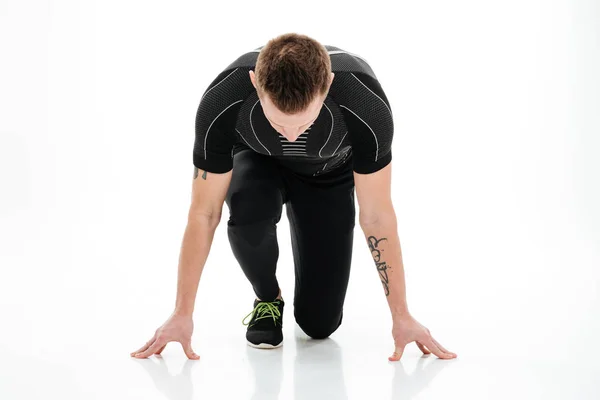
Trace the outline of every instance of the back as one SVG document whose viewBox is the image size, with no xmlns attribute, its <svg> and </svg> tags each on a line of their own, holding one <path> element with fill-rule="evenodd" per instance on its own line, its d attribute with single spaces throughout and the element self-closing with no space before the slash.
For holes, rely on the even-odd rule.
<svg viewBox="0 0 600 400">
<path fill-rule="evenodd" d="M 333 46 L 325 45 L 330 55 L 334 80 L 317 119 L 295 142 L 291 143 L 271 126 L 264 114 L 257 94 L 249 76 L 249 71 L 254 69 L 260 48 L 248 52 L 238 58 L 216 77 L 202 96 L 196 116 L 193 162 L 196 167 L 215 173 L 225 173 L 233 168 L 233 154 L 247 147 L 256 152 L 278 158 L 283 161 L 306 166 L 312 175 L 325 172 L 342 163 L 352 151 L 354 171 L 360 173 L 372 173 L 386 166 L 391 160 L 391 148 L 393 133 L 393 122 L 391 108 L 384 92 L 369 64 L 362 58 Z"/>
</svg>

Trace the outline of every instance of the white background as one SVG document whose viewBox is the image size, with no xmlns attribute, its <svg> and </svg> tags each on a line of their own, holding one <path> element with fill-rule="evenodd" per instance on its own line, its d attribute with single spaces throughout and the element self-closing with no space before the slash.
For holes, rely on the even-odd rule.
<svg viewBox="0 0 600 400">
<path fill-rule="evenodd" d="M 600 4 L 596 1 L 555 0 L 363 2 L 47 1 L 0 0 L 0 399 L 58 398 L 137 399 L 316 399 L 415 398 L 506 399 L 596 399 L 600 397 L 600 301 L 598 293 L 600 274 Z M 221 70 L 242 54 L 285 32 L 302 33 L 366 58 L 374 70 L 394 110 L 393 195 L 405 263 L 409 309 L 457 359 L 449 361 L 423 356 L 412 342 L 398 364 L 386 361 L 393 351 L 389 310 L 365 240 L 357 224 L 352 270 L 342 325 L 327 341 L 311 341 L 294 325 L 292 305 L 293 281 L 289 227 L 284 215 L 278 227 L 281 254 L 278 273 L 286 305 L 283 348 L 272 352 L 248 348 L 241 319 L 251 310 L 254 294 L 231 252 L 226 233 L 227 205 L 200 283 L 196 307 L 193 346 L 202 360 L 187 362 L 179 344 L 168 345 L 161 359 L 131 360 L 129 353 L 143 345 L 174 308 L 178 256 L 190 202 L 195 113 L 202 93 Z"/>
</svg>

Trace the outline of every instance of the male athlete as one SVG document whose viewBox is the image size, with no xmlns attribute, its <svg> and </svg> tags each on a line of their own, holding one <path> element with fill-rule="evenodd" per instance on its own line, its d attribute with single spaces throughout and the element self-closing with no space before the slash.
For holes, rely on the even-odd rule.
<svg viewBox="0 0 600 400">
<path fill-rule="evenodd" d="M 432 337 L 428 329 L 413 318 L 407 309 L 403 263 L 395 213 L 391 198 L 391 172 L 393 121 L 390 105 L 371 67 L 363 58 L 333 46 L 324 45 L 305 35 L 290 33 L 276 37 L 263 46 L 242 55 L 218 75 L 202 95 L 196 117 L 193 154 L 194 174 L 191 203 L 179 261 L 176 305 L 172 314 L 147 343 L 130 356 L 142 358 L 161 353 L 169 341 L 180 342 L 188 359 L 200 359 L 191 346 L 193 326 L 192 316 L 199 282 L 225 202 L 230 210 L 227 231 L 233 253 L 256 294 L 252 311 L 242 322 L 247 325 L 246 338 L 250 346 L 261 348 L 279 347 L 283 344 L 282 325 L 284 302 L 276 277 L 276 267 L 279 253 L 276 230 L 284 204 L 290 227 L 295 271 L 294 314 L 296 322 L 308 336 L 317 339 L 326 338 L 340 326 L 350 270 L 355 219 L 355 187 L 359 205 L 359 222 L 374 260 L 392 316 L 395 350 L 389 361 L 399 361 L 407 344 L 414 341 L 423 353 L 446 359 L 457 357 Z"/>
</svg>

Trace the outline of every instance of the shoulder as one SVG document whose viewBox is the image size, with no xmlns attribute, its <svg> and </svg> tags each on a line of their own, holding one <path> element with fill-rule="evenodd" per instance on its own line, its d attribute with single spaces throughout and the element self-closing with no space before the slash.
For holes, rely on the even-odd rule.
<svg viewBox="0 0 600 400">
<path fill-rule="evenodd" d="M 227 93 L 237 91 L 245 93 L 248 92 L 255 90 L 254 89 L 249 76 L 249 71 L 255 67 L 260 48 L 251 50 L 239 56 L 225 68 L 219 74 L 211 83 L 204 94 L 203 97 L 214 88 L 220 85 L 223 86 L 217 90 L 219 91 L 227 91 Z"/>
<path fill-rule="evenodd" d="M 392 109 L 384 90 L 370 65 L 363 57 L 335 48 L 329 48 L 332 62 L 332 69 L 335 75 L 328 96 L 336 103 L 344 117 L 354 155 L 354 171 L 361 173 L 371 173 L 382 168 L 391 161 L 391 149 L 394 129 Z"/>
<path fill-rule="evenodd" d="M 337 104 L 343 115 L 349 131 L 354 139 L 358 139 L 358 135 L 352 135 L 353 132 L 363 132 L 378 138 L 384 136 L 386 141 L 391 141 L 393 130 L 393 116 L 392 109 L 384 90 L 377 79 L 367 74 L 356 72 L 338 72 L 335 76 L 328 96 Z"/>
<path fill-rule="evenodd" d="M 210 124 L 214 122 L 217 118 L 221 119 L 225 117 L 233 121 L 231 117 L 236 115 L 244 102 L 255 89 L 251 82 L 249 75 L 249 70 L 252 69 L 256 58 L 257 52 L 252 51 L 241 55 L 220 72 L 210 83 L 204 91 L 200 99 L 196 117 L 196 129 L 205 130 L 209 129 Z"/>
<path fill-rule="evenodd" d="M 200 104 L 205 106 L 212 107 L 218 105 L 230 104 L 231 102 L 245 99 L 254 89 L 249 76 L 249 69 L 244 67 L 239 66 L 225 69 L 215 77 L 205 90 L 200 99 Z"/>
<path fill-rule="evenodd" d="M 390 104 L 384 91 L 372 67 L 364 57 L 330 45 L 325 45 L 331 57 L 332 70 L 335 75 L 328 95 L 342 108 L 358 116 L 370 118 L 368 114 L 373 114 L 378 118 L 392 118 L 392 112 Z"/>
<path fill-rule="evenodd" d="M 330 57 L 332 71 L 336 74 L 340 72 L 346 72 L 364 74 L 376 79 L 376 75 L 367 60 L 362 56 L 340 48 L 335 46 L 325 45 Z"/>
</svg>

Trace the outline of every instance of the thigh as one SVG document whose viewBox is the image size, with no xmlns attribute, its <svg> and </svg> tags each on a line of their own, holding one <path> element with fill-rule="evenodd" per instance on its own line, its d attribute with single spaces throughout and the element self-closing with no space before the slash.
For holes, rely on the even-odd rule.
<svg viewBox="0 0 600 400">
<path fill-rule="evenodd" d="M 229 225 L 245 225 L 269 219 L 273 219 L 276 223 L 280 220 L 284 198 L 284 185 L 278 165 L 273 159 L 250 150 L 243 150 L 234 155 L 232 178 L 225 200 L 230 212 Z"/>
<path fill-rule="evenodd" d="M 349 278 L 352 255 L 353 234 L 355 225 L 355 196 L 353 175 L 350 162 L 344 168 L 316 177 L 300 177 L 293 175 L 287 177 L 288 201 L 286 205 L 287 214 L 290 224 L 296 279 L 294 306 L 296 313 L 311 313 L 312 317 L 320 319 L 340 318 Z"/>
</svg>

